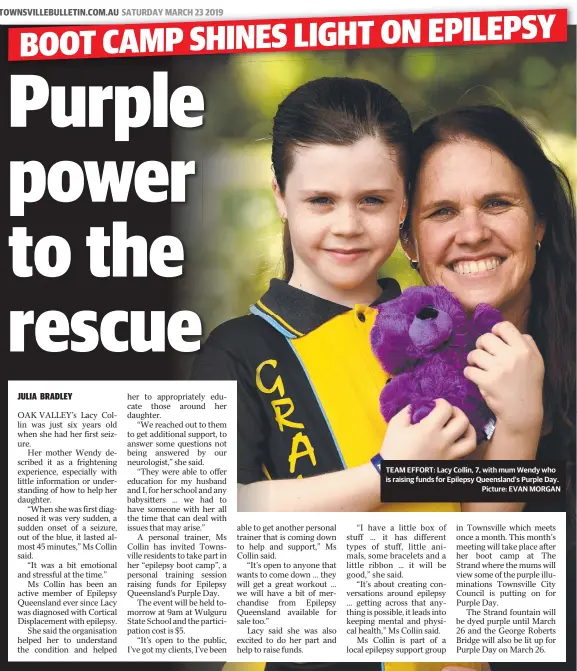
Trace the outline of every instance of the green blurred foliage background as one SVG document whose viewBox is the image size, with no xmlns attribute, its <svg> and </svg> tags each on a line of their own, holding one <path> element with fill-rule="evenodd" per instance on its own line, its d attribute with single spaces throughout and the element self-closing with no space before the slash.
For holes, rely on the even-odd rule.
<svg viewBox="0 0 577 671">
<path fill-rule="evenodd" d="M 567 171 L 574 187 L 577 181 L 575 124 L 576 118 L 575 26 L 571 26 L 568 43 L 419 49 L 399 49 L 240 55 L 204 58 L 202 64 L 193 57 L 179 60 L 179 77 L 202 88 L 206 103 L 202 132 L 180 131 L 174 139 L 176 153 L 187 160 L 199 158 L 197 170 L 201 175 L 191 197 L 177 212 L 179 234 L 187 249 L 187 261 L 195 266 L 181 284 L 179 303 L 201 315 L 205 336 L 222 321 L 246 313 L 248 308 L 267 288 L 270 278 L 281 274 L 281 225 L 274 205 L 270 185 L 272 177 L 270 133 L 277 106 L 287 94 L 302 83 L 321 76 L 345 76 L 371 79 L 390 89 L 406 107 L 415 125 L 436 113 L 460 104 L 497 104 L 528 121 L 539 133 L 548 154 Z M 420 282 L 417 274 L 412 271 L 399 248 L 382 269 L 383 274 L 396 277 L 403 287 Z"/>
</svg>

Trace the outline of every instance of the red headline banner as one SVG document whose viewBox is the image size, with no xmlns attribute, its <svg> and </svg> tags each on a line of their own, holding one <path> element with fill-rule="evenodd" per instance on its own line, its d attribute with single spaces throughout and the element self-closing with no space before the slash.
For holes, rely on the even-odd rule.
<svg viewBox="0 0 577 671">
<path fill-rule="evenodd" d="M 552 42 L 566 42 L 568 14 L 566 9 L 503 11 L 319 18 L 110 25 L 15 28 L 9 28 L 8 58 L 13 61 L 199 54 L 407 47 L 414 46 L 442 46 Z"/>
</svg>

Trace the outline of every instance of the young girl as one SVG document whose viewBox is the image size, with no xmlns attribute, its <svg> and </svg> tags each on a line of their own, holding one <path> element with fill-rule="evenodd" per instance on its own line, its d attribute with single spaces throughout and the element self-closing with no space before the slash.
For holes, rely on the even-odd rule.
<svg viewBox="0 0 577 671">
<path fill-rule="evenodd" d="M 238 507 L 239 511 L 460 511 L 460 503 L 380 503 L 379 463 L 383 459 L 459 459 L 475 450 L 475 434 L 464 414 L 443 401 L 419 424 L 411 425 L 406 408 L 386 426 L 379 411 L 379 394 L 387 379 L 371 350 L 369 337 L 378 305 L 399 295 L 399 285 L 392 279 L 377 279 L 378 270 L 394 250 L 407 208 L 406 193 L 411 127 L 407 113 L 391 93 L 375 83 L 358 79 L 324 78 L 301 85 L 282 102 L 274 119 L 272 157 L 274 171 L 273 190 L 284 228 L 285 278 L 272 280 L 268 292 L 250 308 L 252 314 L 229 321 L 213 331 L 194 362 L 192 379 L 236 379 L 238 402 Z M 444 664 L 386 663 L 386 670 L 422 671 L 442 668 Z M 381 663 L 354 664 L 347 668 L 382 669 Z M 289 665 L 268 663 L 266 669 L 293 668 Z M 298 664 L 295 669 L 315 668 L 315 664 Z M 341 665 L 322 665 L 323 669 L 340 669 Z"/>
</svg>

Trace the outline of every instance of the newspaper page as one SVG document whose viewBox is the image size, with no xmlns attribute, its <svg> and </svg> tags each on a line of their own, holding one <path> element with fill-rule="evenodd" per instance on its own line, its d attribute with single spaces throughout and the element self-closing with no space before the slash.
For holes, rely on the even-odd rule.
<svg viewBox="0 0 577 671">
<path fill-rule="evenodd" d="M 151 664 L 161 669 L 247 671 L 499 671 L 512 668 L 575 670 L 575 363 L 576 9 L 573 3 L 459 3 L 295 2 L 286 5 L 172 0 L 168 3 L 13 1 L 0 7 L 0 70 L 6 318 L 8 553 L 8 664 Z"/>
</svg>

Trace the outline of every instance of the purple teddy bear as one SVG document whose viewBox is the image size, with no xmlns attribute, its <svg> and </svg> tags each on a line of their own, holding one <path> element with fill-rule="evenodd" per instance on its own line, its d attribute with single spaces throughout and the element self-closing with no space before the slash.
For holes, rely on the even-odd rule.
<svg viewBox="0 0 577 671">
<path fill-rule="evenodd" d="M 412 287 L 405 290 L 400 297 L 379 306 L 376 320 L 370 335 L 372 349 L 385 371 L 392 376 L 380 394 L 380 410 L 387 422 L 405 406 L 410 405 L 411 422 L 415 424 L 428 415 L 435 406 L 435 399 L 442 398 L 465 413 L 476 432 L 478 443 L 490 437 L 494 428 L 495 417 L 483 399 L 477 386 L 463 375 L 468 353 L 474 349 L 476 340 L 503 319 L 499 311 L 486 304 L 479 304 L 471 316 L 467 315 L 456 298 L 443 287 Z"/>
</svg>

